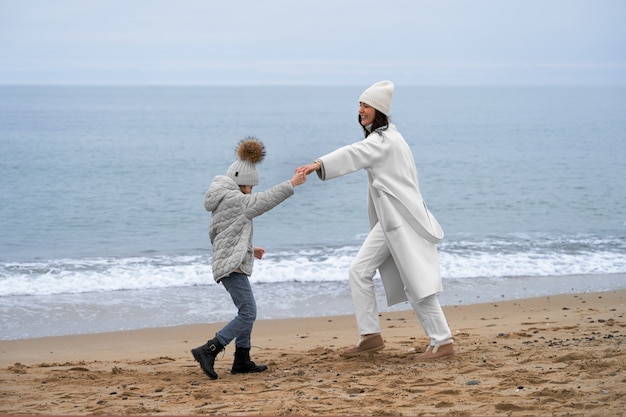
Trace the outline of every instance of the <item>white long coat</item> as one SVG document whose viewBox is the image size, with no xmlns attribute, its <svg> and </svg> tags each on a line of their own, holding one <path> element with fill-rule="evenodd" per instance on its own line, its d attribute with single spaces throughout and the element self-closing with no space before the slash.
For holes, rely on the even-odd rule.
<svg viewBox="0 0 626 417">
<path fill-rule="evenodd" d="M 322 167 L 318 172 L 319 179 L 326 180 L 336 178 L 363 169 L 367 170 L 368 180 L 368 211 L 370 230 L 380 220 L 391 254 L 379 269 L 389 305 L 407 301 L 405 289 L 417 300 L 442 291 L 439 258 L 436 245 L 443 237 L 443 231 L 437 220 L 428 209 L 419 190 L 418 177 L 412 152 L 404 139 L 392 123 L 387 130 L 373 132 L 364 140 L 340 148 L 318 159 Z"/>
</svg>

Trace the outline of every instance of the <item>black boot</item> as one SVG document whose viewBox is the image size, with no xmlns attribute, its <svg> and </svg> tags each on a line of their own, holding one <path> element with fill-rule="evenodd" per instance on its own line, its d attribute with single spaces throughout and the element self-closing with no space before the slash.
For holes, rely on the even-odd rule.
<svg viewBox="0 0 626 417">
<path fill-rule="evenodd" d="M 204 345 L 191 350 L 191 352 L 195 360 L 200 363 L 200 365 L 205 374 L 211 379 L 217 379 L 218 376 L 214 369 L 214 362 L 217 354 L 223 350 L 224 346 L 220 343 L 217 338 L 210 340 Z"/>
<path fill-rule="evenodd" d="M 243 373 L 254 373 L 261 372 L 267 370 L 267 365 L 256 365 L 250 358 L 250 348 L 236 347 L 236 351 L 234 355 L 234 360 L 231 372 L 232 374 Z"/>
</svg>

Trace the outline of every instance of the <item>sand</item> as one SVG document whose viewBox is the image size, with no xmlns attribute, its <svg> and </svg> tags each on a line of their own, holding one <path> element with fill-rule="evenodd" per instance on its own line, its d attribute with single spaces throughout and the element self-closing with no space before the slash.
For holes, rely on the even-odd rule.
<svg viewBox="0 0 626 417">
<path fill-rule="evenodd" d="M 188 351 L 204 343 L 223 323 L 22 340 L 0 341 L 0 414 L 63 415 L 403 415 L 622 416 L 626 415 L 626 290 L 597 293 L 574 294 L 444 308 L 456 342 L 454 356 L 426 363 L 418 362 L 412 348 L 422 352 L 428 341 L 411 310 L 380 314 L 387 347 L 380 353 L 344 360 L 338 353 L 358 339 L 353 316 L 257 321 L 253 335 L 252 359 L 270 366 L 268 371 L 256 374 L 229 374 L 234 348 L 232 343 L 216 362 L 217 380 L 208 380 Z"/>
</svg>

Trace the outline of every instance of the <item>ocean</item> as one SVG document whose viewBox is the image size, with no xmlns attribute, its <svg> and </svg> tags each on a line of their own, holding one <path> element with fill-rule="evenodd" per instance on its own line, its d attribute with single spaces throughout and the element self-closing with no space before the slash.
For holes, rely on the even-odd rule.
<svg viewBox="0 0 626 417">
<path fill-rule="evenodd" d="M 0 339 L 5 340 L 226 321 L 236 313 L 226 290 L 213 282 L 208 225 L 211 215 L 203 209 L 203 197 L 211 181 L 234 161 L 237 142 L 249 134 L 263 140 L 268 154 L 259 167 L 261 182 L 253 191 L 261 191 L 290 178 L 295 168 L 341 146 L 363 139 L 357 120 L 358 97 L 366 86 L 151 87 L 115 86 L 0 86 Z M 444 289 L 439 299 L 446 306 L 576 292 L 605 291 L 626 286 L 626 87 L 426 87 L 397 85 L 390 116 L 413 150 L 424 197 L 447 234 L 439 246 Z M 360 172 L 322 183 L 314 174 L 283 204 L 254 220 L 254 244 L 267 249 L 265 258 L 256 262 L 252 278 L 260 319 L 353 314 L 346 271 L 368 231 L 365 174 Z M 407 303 L 387 308 L 380 280 L 376 278 L 380 312 L 411 308 Z"/>
</svg>

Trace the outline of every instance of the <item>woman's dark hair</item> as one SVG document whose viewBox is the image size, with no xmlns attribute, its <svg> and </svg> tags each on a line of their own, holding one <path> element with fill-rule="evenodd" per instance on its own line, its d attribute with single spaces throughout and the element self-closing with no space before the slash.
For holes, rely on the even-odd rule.
<svg viewBox="0 0 626 417">
<path fill-rule="evenodd" d="M 387 129 L 389 124 L 389 119 L 386 115 L 379 111 L 380 110 L 375 109 L 375 115 L 374 120 L 371 126 L 371 131 L 368 131 L 363 125 L 362 127 L 366 138 L 370 133 L 371 133 L 379 129 L 384 128 L 382 130 Z M 359 125 L 361 121 L 361 117 L 359 114 L 358 117 Z"/>
</svg>

